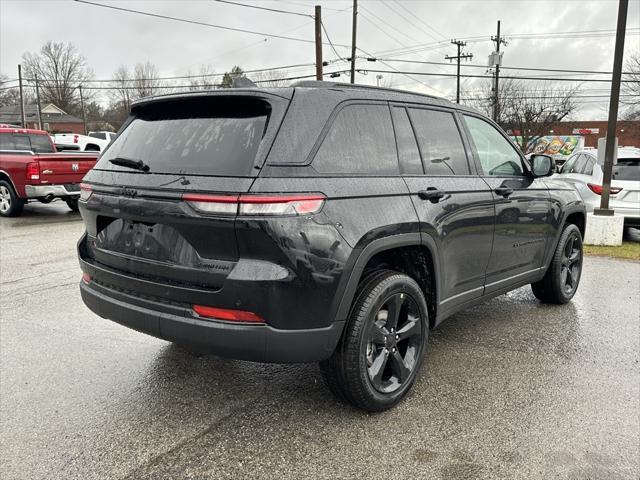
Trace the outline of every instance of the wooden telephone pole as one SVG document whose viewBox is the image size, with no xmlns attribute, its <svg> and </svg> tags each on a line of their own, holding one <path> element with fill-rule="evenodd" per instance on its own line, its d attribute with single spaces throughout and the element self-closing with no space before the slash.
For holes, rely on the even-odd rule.
<svg viewBox="0 0 640 480">
<path fill-rule="evenodd" d="M 355 83 L 355 72 L 356 50 L 356 42 L 357 20 L 357 0 L 353 0 L 352 19 L 352 34 L 351 57 L 351 61 L 350 82 L 351 84 Z"/>
<path fill-rule="evenodd" d="M 315 5 L 315 14 L 314 18 L 315 22 L 315 47 L 316 69 L 316 80 L 321 81 L 323 80 L 323 70 L 322 47 L 322 28 L 321 9 L 321 5 Z"/>
<path fill-rule="evenodd" d="M 462 59 L 472 59 L 474 54 L 463 54 L 462 49 L 466 46 L 466 42 L 455 40 L 451 40 L 451 43 L 457 46 L 457 56 L 452 56 L 446 55 L 445 59 L 450 61 L 455 60 L 457 61 L 457 77 L 456 99 L 456 103 L 460 104 L 460 68 Z"/>
<path fill-rule="evenodd" d="M 506 41 L 501 37 L 500 32 L 501 23 L 499 19 L 497 22 L 497 35 L 490 39 L 496 44 L 496 48 L 494 64 L 494 94 L 493 117 L 494 121 L 498 122 L 500 113 L 499 106 L 499 76 L 501 59 L 500 50 L 500 45 L 506 45 Z"/>
</svg>

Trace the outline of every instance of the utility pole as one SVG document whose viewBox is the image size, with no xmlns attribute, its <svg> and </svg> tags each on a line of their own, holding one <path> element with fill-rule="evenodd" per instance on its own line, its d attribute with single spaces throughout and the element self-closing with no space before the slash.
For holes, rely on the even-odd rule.
<svg viewBox="0 0 640 480">
<path fill-rule="evenodd" d="M 614 210 L 609 208 L 609 201 L 611 185 L 613 163 L 616 133 L 616 128 L 620 89 L 625 38 L 625 33 L 628 5 L 628 0 L 620 0 L 618 14 L 616 39 L 614 55 L 614 60 L 609 108 L 609 113 L 606 137 L 605 154 L 605 160 L 603 176 L 603 184 L 600 208 L 594 208 L 594 215 L 607 216 L 614 216 Z"/>
<path fill-rule="evenodd" d="M 446 55 L 445 59 L 450 61 L 455 59 L 457 62 L 457 78 L 456 99 L 456 103 L 460 104 L 460 69 L 461 59 L 472 59 L 474 54 L 462 54 L 462 49 L 466 46 L 466 42 L 455 40 L 451 40 L 451 43 L 457 46 L 457 56 L 452 56 Z"/>
<path fill-rule="evenodd" d="M 83 125 L 84 135 L 86 135 L 87 134 L 86 121 L 84 103 L 82 91 L 82 84 L 78 86 L 80 96 L 81 106 L 82 117 L 83 121 Z"/>
<path fill-rule="evenodd" d="M 35 83 L 36 95 L 37 107 L 38 123 L 38 127 L 41 131 L 43 128 L 42 116 L 41 109 L 41 103 L 39 89 L 39 83 L 37 73 L 35 76 Z"/>
<path fill-rule="evenodd" d="M 350 81 L 351 85 L 355 83 L 355 72 L 356 50 L 356 41 L 357 19 L 357 0 L 353 0 L 352 23 L 352 35 L 351 62 Z"/>
<path fill-rule="evenodd" d="M 21 122 L 21 126 L 26 129 L 25 113 L 25 109 L 23 92 L 22 71 L 21 64 L 18 64 L 18 70 L 19 88 L 20 104 Z"/>
<path fill-rule="evenodd" d="M 323 80 L 323 71 L 322 48 L 322 30 L 321 9 L 321 5 L 315 5 L 315 46 L 316 68 L 316 80 L 321 81 Z"/>
<path fill-rule="evenodd" d="M 491 63 L 495 66 L 494 73 L 494 94 L 493 117 L 494 121 L 498 122 L 500 113 L 499 108 L 499 74 L 501 61 L 500 46 L 501 44 L 506 45 L 506 41 L 500 35 L 500 29 L 501 23 L 499 19 L 497 22 L 497 35 L 491 38 L 492 41 L 496 43 L 496 50 L 494 53 L 494 59 Z"/>
</svg>

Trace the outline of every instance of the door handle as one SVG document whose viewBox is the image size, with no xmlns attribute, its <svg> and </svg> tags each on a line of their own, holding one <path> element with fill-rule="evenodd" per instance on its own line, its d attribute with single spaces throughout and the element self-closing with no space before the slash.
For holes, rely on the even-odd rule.
<svg viewBox="0 0 640 480">
<path fill-rule="evenodd" d="M 495 193 L 504 197 L 504 198 L 508 198 L 513 192 L 514 191 L 512 188 L 504 187 L 499 187 L 494 190 Z"/>
<path fill-rule="evenodd" d="M 434 203 L 438 203 L 446 194 L 446 193 L 434 187 L 429 187 L 425 190 L 418 191 L 418 197 L 423 200 L 428 200 Z"/>
</svg>

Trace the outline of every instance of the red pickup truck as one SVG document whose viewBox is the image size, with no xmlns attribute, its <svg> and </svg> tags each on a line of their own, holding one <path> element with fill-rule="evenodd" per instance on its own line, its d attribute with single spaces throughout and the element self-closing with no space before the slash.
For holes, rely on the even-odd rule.
<svg viewBox="0 0 640 480">
<path fill-rule="evenodd" d="M 85 174 L 94 166 L 99 152 L 91 153 L 58 153 L 48 133 L 40 130 L 24 129 L 6 125 L 0 125 L 0 216 L 8 217 L 21 215 L 25 203 L 36 200 L 46 204 L 57 198 L 64 200 L 72 211 L 77 211 L 80 192 L 80 183 Z"/>
</svg>

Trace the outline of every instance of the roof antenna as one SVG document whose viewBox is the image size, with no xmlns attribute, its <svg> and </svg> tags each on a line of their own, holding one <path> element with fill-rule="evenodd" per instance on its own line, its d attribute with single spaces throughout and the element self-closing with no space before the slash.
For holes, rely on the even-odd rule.
<svg viewBox="0 0 640 480">
<path fill-rule="evenodd" d="M 232 88 L 257 88 L 257 85 L 252 81 L 248 78 L 244 76 L 240 76 L 235 78 L 234 77 L 232 84 Z"/>
</svg>

